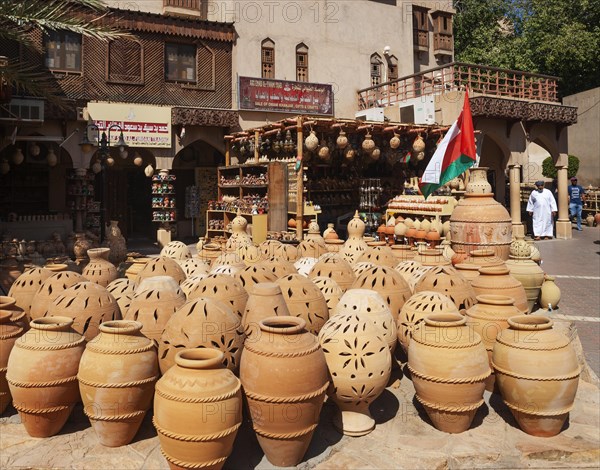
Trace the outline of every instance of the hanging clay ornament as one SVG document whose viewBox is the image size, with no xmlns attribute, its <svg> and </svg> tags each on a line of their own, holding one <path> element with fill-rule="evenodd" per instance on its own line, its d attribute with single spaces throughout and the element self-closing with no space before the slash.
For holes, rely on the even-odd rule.
<svg viewBox="0 0 600 470">
<path fill-rule="evenodd" d="M 336 144 L 337 148 L 342 150 L 346 148 L 348 144 L 348 139 L 344 130 L 340 130 L 339 134 L 336 140 Z"/>
<path fill-rule="evenodd" d="M 362 143 L 362 149 L 365 151 L 370 153 L 375 147 L 375 143 L 372 139 L 371 135 L 368 131 Z"/>
<path fill-rule="evenodd" d="M 381 154 L 381 150 L 377 147 L 376 147 L 371 151 L 370 155 L 371 159 L 376 161 L 380 158 Z"/>
<path fill-rule="evenodd" d="M 314 152 L 317 148 L 319 145 L 319 140 L 314 131 L 311 131 L 309 135 L 306 137 L 305 142 L 305 146 L 309 151 Z"/>
<path fill-rule="evenodd" d="M 399 148 L 401 142 L 399 137 L 398 134 L 394 132 L 394 136 L 391 138 L 389 143 L 391 148 L 395 150 L 395 149 Z"/>
<path fill-rule="evenodd" d="M 412 150 L 415 154 L 416 153 L 424 152 L 426 147 L 425 141 L 423 139 L 419 133 L 418 135 L 415 139 L 412 146 Z"/>
</svg>

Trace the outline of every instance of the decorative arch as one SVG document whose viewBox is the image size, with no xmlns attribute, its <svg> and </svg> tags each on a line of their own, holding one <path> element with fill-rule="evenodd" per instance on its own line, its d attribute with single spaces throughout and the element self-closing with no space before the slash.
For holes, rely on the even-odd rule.
<svg viewBox="0 0 600 470">
<path fill-rule="evenodd" d="M 268 78 L 272 79 L 275 78 L 275 42 L 271 39 L 267 37 L 261 43 L 261 78 Z"/>
<path fill-rule="evenodd" d="M 296 47 L 296 80 L 300 82 L 309 82 L 309 63 L 308 56 L 309 50 L 307 45 L 303 43 L 299 43 Z"/>
<path fill-rule="evenodd" d="M 370 57 L 370 66 L 371 86 L 376 86 L 382 83 L 382 77 L 383 62 L 381 56 L 377 53 L 373 53 Z"/>
</svg>

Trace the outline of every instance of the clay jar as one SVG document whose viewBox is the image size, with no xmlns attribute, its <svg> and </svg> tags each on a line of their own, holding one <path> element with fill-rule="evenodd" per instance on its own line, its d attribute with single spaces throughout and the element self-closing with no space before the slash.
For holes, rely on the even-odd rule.
<svg viewBox="0 0 600 470">
<path fill-rule="evenodd" d="M 6 378 L 7 368 L 9 356 L 15 342 L 24 332 L 23 328 L 12 320 L 13 311 L 0 309 L 0 415 L 4 412 L 11 400 L 10 390 Z"/>
<path fill-rule="evenodd" d="M 459 313 L 458 309 L 450 298 L 438 292 L 428 291 L 424 291 L 415 294 L 409 298 L 402 308 L 397 323 L 398 323 L 397 338 L 404 351 L 408 353 L 408 347 L 414 331 L 424 320 L 426 316 L 433 314 L 446 313 Z"/>
<path fill-rule="evenodd" d="M 390 377 L 392 360 L 389 348 L 371 319 L 366 316 L 348 312 L 335 315 L 329 319 L 319 333 L 319 341 L 323 350 L 330 374 L 331 384 L 328 390 L 328 396 L 338 405 L 339 411 L 334 418 L 334 426 L 345 435 L 360 436 L 370 433 L 375 427 L 375 422 L 369 411 L 369 406 L 383 391 Z"/>
<path fill-rule="evenodd" d="M 266 282 L 254 285 L 250 290 L 250 292 L 242 320 L 242 327 L 246 335 L 249 336 L 254 333 L 260 333 L 259 321 L 263 319 L 275 316 L 291 316 L 280 287 L 277 283 L 270 283 Z"/>
<path fill-rule="evenodd" d="M 256 284 L 263 282 L 275 282 L 277 279 L 276 275 L 266 267 L 257 263 L 246 268 L 236 273 L 234 277 L 236 278 L 247 292 Z"/>
<path fill-rule="evenodd" d="M 188 294 L 187 299 L 190 300 L 203 297 L 220 300 L 228 304 L 233 310 L 233 311 L 241 320 L 243 316 L 248 298 L 248 294 L 241 284 L 238 280 L 229 276 L 221 274 L 209 275 L 197 283 Z"/>
<path fill-rule="evenodd" d="M 138 274 L 134 282 L 139 285 L 142 280 L 148 277 L 159 276 L 172 276 L 179 285 L 187 277 L 177 262 L 172 259 L 165 257 L 159 257 L 157 258 L 153 258 L 145 264 Z"/>
<path fill-rule="evenodd" d="M 463 263 L 476 265 L 480 267 L 487 267 L 504 266 L 505 262 L 502 258 L 498 257 L 492 249 L 478 249 L 476 250 L 472 250 L 466 258 L 461 262 Z"/>
<path fill-rule="evenodd" d="M 529 258 L 531 256 L 519 256 L 511 254 L 505 264 L 508 268 L 511 276 L 518 280 L 522 284 L 526 294 L 528 306 L 527 314 L 532 312 L 538 300 L 544 280 L 544 272 L 540 266 Z M 530 247 L 524 242 L 523 242 L 528 249 Z M 547 305 L 542 305 L 542 307 L 547 307 Z M 511 253 L 513 252 L 511 245 Z"/>
<path fill-rule="evenodd" d="M 86 341 L 92 340 L 99 333 L 99 325 L 106 321 L 121 320 L 120 308 L 114 297 L 103 287 L 97 284 L 90 282 L 81 282 L 67 289 L 60 295 L 49 305 L 46 317 L 60 314 L 72 318 L 74 321 L 72 326 L 74 330 L 85 337 Z"/>
<path fill-rule="evenodd" d="M 110 447 L 116 447 L 129 444 L 138 431 L 146 412 L 150 408 L 154 392 L 154 385 L 158 378 L 158 362 L 155 344 L 141 334 L 142 324 L 134 321 L 118 320 L 106 322 L 100 325 L 100 333 L 88 344 L 82 356 L 77 377 L 85 414 L 89 419 L 101 444 Z"/>
<path fill-rule="evenodd" d="M 313 334 L 317 335 L 320 330 L 329 317 L 329 309 L 325 297 L 319 288 L 310 280 L 298 274 L 293 274 L 280 278 L 277 282 L 281 290 L 282 294 L 291 316 L 299 317 L 305 320 L 306 324 L 306 329 Z"/>
<path fill-rule="evenodd" d="M 180 241 L 171 241 L 161 249 L 160 256 L 170 258 L 174 260 L 186 260 L 192 258 L 191 253 L 187 245 Z"/>
<path fill-rule="evenodd" d="M 466 279 L 462 277 L 455 268 L 448 265 L 430 267 L 428 271 L 419 279 L 415 286 L 414 292 L 433 291 L 441 293 L 449 297 L 455 304 L 458 309 L 466 309 L 471 307 L 476 301 L 475 297 L 477 292 Z"/>
<path fill-rule="evenodd" d="M 501 295 L 477 295 L 477 303 L 465 311 L 463 311 L 467 318 L 467 325 L 481 337 L 487 352 L 489 361 L 491 368 L 492 353 L 496 338 L 500 332 L 508 327 L 508 318 L 521 314 L 519 310 L 514 304 L 514 299 Z M 492 373 L 486 381 L 486 389 L 489 391 L 494 391 L 495 374 L 492 369 Z"/>
<path fill-rule="evenodd" d="M 321 291 L 323 295 L 327 305 L 328 309 L 328 317 L 331 316 L 334 309 L 337 305 L 343 293 L 337 284 L 333 279 L 326 277 L 316 277 L 311 280 Z"/>
<path fill-rule="evenodd" d="M 140 322 L 141 326 L 141 333 L 146 337 L 152 340 L 159 341 L 164 330 L 166 324 L 173 314 L 186 302 L 186 298 L 182 290 L 178 287 L 176 291 L 164 290 L 156 289 L 144 290 L 135 294 L 131 300 L 130 305 L 124 317 L 127 320 Z"/>
<path fill-rule="evenodd" d="M 83 277 L 104 287 L 114 280 L 118 277 L 117 269 L 108 259 L 110 248 L 94 248 L 87 251 L 90 261 L 85 267 L 82 272 Z"/>
<path fill-rule="evenodd" d="M 340 252 L 341 257 L 351 264 L 354 264 L 362 254 L 368 247 L 366 243 L 363 239 L 364 232 L 366 227 L 364 222 L 360 218 L 358 211 L 356 211 L 354 217 L 349 221 L 347 226 L 348 238 Z"/>
<path fill-rule="evenodd" d="M 540 305 L 544 308 L 548 308 L 549 305 L 553 308 L 557 308 L 559 302 L 561 298 L 561 292 L 559 287 L 555 283 L 555 278 L 551 276 L 546 275 L 540 291 Z"/>
<path fill-rule="evenodd" d="M 184 260 L 179 263 L 187 278 L 203 274 L 208 274 L 210 269 L 210 265 L 206 262 L 197 258 L 190 258 Z"/>
<path fill-rule="evenodd" d="M 545 317 L 534 315 L 509 317 L 509 328 L 499 333 L 492 355 L 492 363 L 496 373 L 496 382 L 504 400 L 523 431 L 532 435 L 546 437 L 557 435 L 561 430 L 573 405 L 577 390 L 580 371 L 575 351 L 569 339 L 564 335 L 552 329 L 553 321 Z"/>
<path fill-rule="evenodd" d="M 85 339 L 72 329 L 73 319 L 66 317 L 45 317 L 31 321 L 31 329 L 16 341 L 9 358 L 7 377 L 14 406 L 18 411 L 26 431 L 33 437 L 49 437 L 55 435 L 62 429 L 79 397 L 77 375 L 80 359 L 85 348 Z"/>
<path fill-rule="evenodd" d="M 300 257 L 297 247 L 293 245 L 289 244 L 283 244 L 279 243 L 281 244 L 275 246 L 275 259 L 285 260 L 293 263 Z"/>
<path fill-rule="evenodd" d="M 483 403 L 483 395 L 485 388 L 485 380 L 491 373 L 485 348 L 479 335 L 466 326 L 466 319 L 459 314 L 442 313 L 428 315 L 423 322 L 414 332 L 408 348 L 408 366 L 416 393 L 416 398 L 424 407 L 433 424 L 438 430 L 450 433 L 459 433 L 467 430 L 470 426 L 477 410 Z"/>
<path fill-rule="evenodd" d="M 240 382 L 231 371 L 223 366 L 223 352 L 212 348 L 181 350 L 175 357 L 175 365 L 166 372 L 156 385 L 153 424 L 157 431 L 162 453 L 172 469 L 189 468 L 221 469 L 232 450 L 237 433 L 242 421 L 242 395 Z"/>
<path fill-rule="evenodd" d="M 360 257 L 357 262 L 369 262 L 375 265 L 388 267 L 392 268 L 396 266 L 398 262 L 397 258 L 394 255 L 391 248 L 386 246 L 372 246 L 367 249 Z"/>
<path fill-rule="evenodd" d="M 526 293 L 524 287 L 518 280 L 511 276 L 507 266 L 492 267 L 482 268 L 479 271 L 480 275 L 471 282 L 473 289 L 477 295 L 487 294 L 502 295 L 514 298 L 516 307 L 523 313 L 528 313 L 528 305 Z"/>
<path fill-rule="evenodd" d="M 130 305 L 132 299 L 135 294 L 135 286 L 133 282 L 127 278 L 118 278 L 110 283 L 107 287 L 107 291 L 111 293 L 117 302 L 121 313 L 121 317 L 124 317 Z"/>
<path fill-rule="evenodd" d="M 239 316 L 234 312 L 229 304 L 218 300 L 204 297 L 190 300 L 180 307 L 169 319 L 159 342 L 159 365 L 163 375 L 175 362 L 175 357 L 178 352 L 184 349 L 209 347 L 218 349 L 224 353 L 223 362 L 224 366 L 233 371 L 238 369 L 244 341 L 244 335 Z"/>
<path fill-rule="evenodd" d="M 460 263 L 454 265 L 455 269 L 470 283 L 479 276 L 479 270 L 481 267 L 477 265 L 466 263 Z"/>
<path fill-rule="evenodd" d="M 143 269 L 147 263 L 152 259 L 150 258 L 144 257 L 135 258 L 131 259 L 131 264 L 127 269 L 125 273 L 126 277 L 131 280 L 135 281 L 138 275 Z"/>
<path fill-rule="evenodd" d="M 67 289 L 78 283 L 88 281 L 82 275 L 72 271 L 66 271 L 54 274 L 45 280 L 40 287 L 32 301 L 30 312 L 31 319 L 41 318 L 46 315 L 49 307 L 55 299 Z"/>
<path fill-rule="evenodd" d="M 15 323 L 26 331 L 29 329 L 29 324 L 26 317 L 25 312 L 21 308 L 16 305 L 16 301 L 14 298 L 7 296 L 0 296 L 0 311 L 9 311 L 11 314 L 10 321 Z"/>
<path fill-rule="evenodd" d="M 335 280 L 340 288 L 345 292 L 349 288 L 350 288 L 356 279 L 351 265 L 340 256 L 334 253 L 329 253 L 326 255 L 321 257 L 317 263 L 313 267 L 309 274 L 309 278 L 313 278 L 319 276 L 329 277 Z"/>
<path fill-rule="evenodd" d="M 245 344 L 240 369 L 240 377 L 248 403 L 253 426 L 260 445 L 269 461 L 276 466 L 287 467 L 294 466 L 300 463 L 310 443 L 313 434 L 319 422 L 320 413 L 328 386 L 327 367 L 324 354 L 316 337 L 305 329 L 305 320 L 295 317 L 269 317 L 259 322 L 260 333 L 249 337 Z M 289 410 L 294 409 L 294 419 L 290 419 Z"/>
<path fill-rule="evenodd" d="M 265 268 L 269 271 L 273 273 L 277 279 L 279 279 L 292 274 L 298 274 L 294 266 L 291 262 L 284 260 L 276 260 L 272 259 L 270 260 L 264 260 L 258 263 L 258 265 Z"/>
<path fill-rule="evenodd" d="M 35 267 L 35 268 L 28 269 L 21 274 L 12 285 L 8 293 L 8 296 L 16 300 L 16 305 L 23 310 L 27 318 L 30 318 L 30 311 L 34 296 L 45 280 L 54 274 L 53 272 L 44 268 Z"/>
</svg>

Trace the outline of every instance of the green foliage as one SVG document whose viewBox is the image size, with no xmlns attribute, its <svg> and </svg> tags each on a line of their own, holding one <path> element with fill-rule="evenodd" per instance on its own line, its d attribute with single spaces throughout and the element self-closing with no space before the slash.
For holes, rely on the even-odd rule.
<svg viewBox="0 0 600 470">
<path fill-rule="evenodd" d="M 542 175 L 547 178 L 551 178 L 553 179 L 557 177 L 557 169 L 552 158 L 553 157 L 548 157 L 542 161 Z M 568 155 L 568 167 L 567 171 L 568 175 L 568 178 L 570 178 L 577 175 L 579 168 L 579 158 L 573 155 Z"/>
<path fill-rule="evenodd" d="M 563 96 L 600 86 L 600 62 L 597 56 L 600 49 L 600 0 L 455 0 L 456 15 L 455 20 L 455 55 L 457 61 L 461 61 L 552 75 L 560 77 L 560 89 Z"/>
</svg>

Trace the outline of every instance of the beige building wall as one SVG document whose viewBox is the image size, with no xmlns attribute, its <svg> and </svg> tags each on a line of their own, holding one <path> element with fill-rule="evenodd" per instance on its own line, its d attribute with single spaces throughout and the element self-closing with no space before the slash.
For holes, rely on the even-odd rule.
<svg viewBox="0 0 600 470">
<path fill-rule="evenodd" d="M 583 186 L 592 185 L 596 187 L 600 186 L 600 87 L 594 89 L 585 91 L 574 95 L 568 96 L 563 99 L 563 104 L 570 106 L 576 106 L 578 109 L 578 122 L 568 128 L 568 134 L 569 154 L 577 156 L 580 160 L 580 165 L 578 175 L 578 183 Z"/>
</svg>

